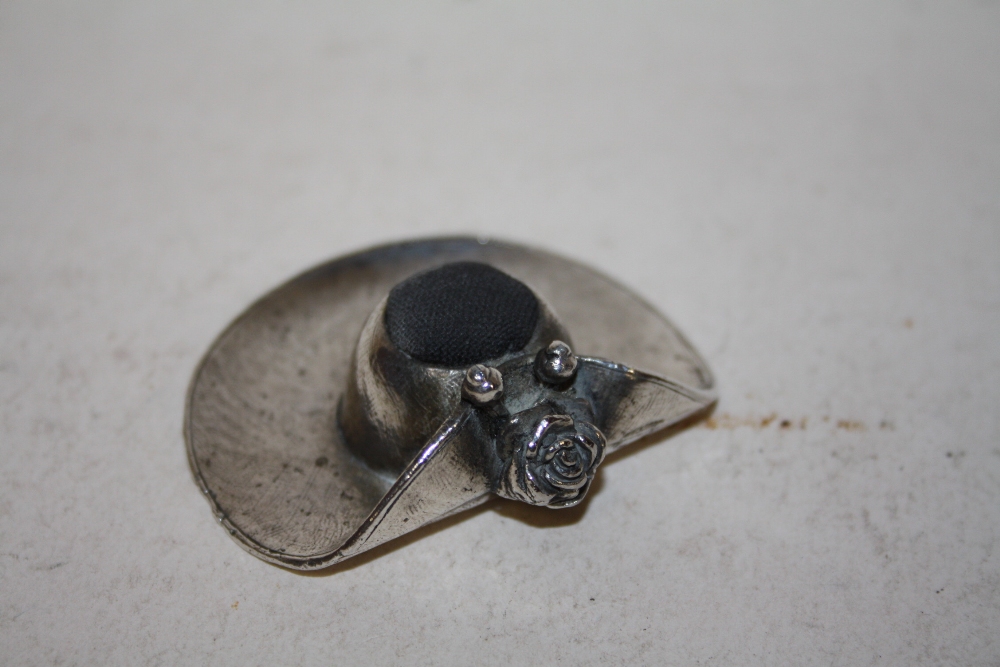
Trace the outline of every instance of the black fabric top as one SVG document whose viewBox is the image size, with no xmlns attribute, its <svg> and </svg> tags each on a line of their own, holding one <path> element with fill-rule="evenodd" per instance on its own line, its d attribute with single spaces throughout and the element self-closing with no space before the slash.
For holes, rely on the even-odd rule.
<svg viewBox="0 0 1000 667">
<path fill-rule="evenodd" d="M 411 277 L 396 285 L 389 294 L 385 314 L 385 324 L 390 340 L 400 349 L 419 361 L 446 366 L 460 366 L 483 362 L 524 348 L 534 332 L 539 314 L 538 300 L 529 288 L 514 278 L 486 264 L 470 262 L 455 262 Z"/>
</svg>

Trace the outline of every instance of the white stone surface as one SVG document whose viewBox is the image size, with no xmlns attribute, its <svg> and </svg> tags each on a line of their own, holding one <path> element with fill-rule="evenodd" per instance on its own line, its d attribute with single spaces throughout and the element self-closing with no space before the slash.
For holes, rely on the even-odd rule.
<svg viewBox="0 0 1000 667">
<path fill-rule="evenodd" d="M 1000 664 L 1000 62 L 1000 4 L 988 2 L 578 4 L 473 2 L 408 5 L 3 2 L 0 11 L 0 659 L 3 665 L 377 664 L 452 665 L 995 665 Z M 495 504 L 362 557 L 326 576 L 300 576 L 246 555 L 214 522 L 188 471 L 181 432 L 184 392 L 197 360 L 220 329 L 255 297 L 306 267 L 345 252 L 399 238 L 457 232 L 487 234 L 566 251 L 631 285 L 677 321 L 717 373 L 721 398 L 714 421 L 608 462 L 587 506 L 559 515 Z"/>
</svg>

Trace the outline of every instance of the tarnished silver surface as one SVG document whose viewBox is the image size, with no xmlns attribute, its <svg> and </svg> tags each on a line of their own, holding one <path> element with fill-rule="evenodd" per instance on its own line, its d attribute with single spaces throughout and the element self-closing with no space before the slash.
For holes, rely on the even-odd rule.
<svg viewBox="0 0 1000 667">
<path fill-rule="evenodd" d="M 265 560 L 296 569 L 316 569 L 341 561 L 428 523 L 486 500 L 492 494 L 557 508 L 580 502 L 605 454 L 707 408 L 714 400 L 712 375 L 697 354 L 670 323 L 633 293 L 584 265 L 544 252 L 507 244 L 460 238 L 416 241 L 377 248 L 332 261 L 291 280 L 252 305 L 218 337 L 194 375 L 188 397 L 185 432 L 192 471 L 221 523 L 244 548 Z M 404 364 L 372 367 L 375 349 L 384 360 L 395 354 L 380 324 L 386 296 L 394 285 L 417 272 L 462 260 L 489 263 L 528 285 L 542 299 L 543 315 L 527 351 L 495 360 L 480 369 L 437 369 Z"/>
</svg>

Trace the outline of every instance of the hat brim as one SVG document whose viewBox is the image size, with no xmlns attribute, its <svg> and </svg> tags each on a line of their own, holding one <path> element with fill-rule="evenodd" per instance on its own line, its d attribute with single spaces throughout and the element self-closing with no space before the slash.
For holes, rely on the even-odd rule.
<svg viewBox="0 0 1000 667">
<path fill-rule="evenodd" d="M 489 263 L 529 285 L 551 306 L 572 337 L 574 349 L 584 358 L 581 371 L 619 386 L 606 430 L 609 450 L 678 421 L 712 404 L 712 377 L 705 363 L 672 324 L 635 294 L 594 270 L 556 255 L 511 244 L 463 238 L 412 241 L 375 248 L 328 262 L 285 283 L 250 306 L 213 343 L 194 375 L 188 394 L 185 429 L 190 466 L 218 519 L 241 546 L 264 560 L 303 571 L 324 567 L 488 498 L 485 478 L 463 464 L 469 434 L 466 408 L 461 405 L 398 479 L 371 470 L 347 450 L 336 422 L 337 405 L 347 384 L 353 349 L 367 317 L 395 284 L 414 273 L 457 260 Z"/>
</svg>

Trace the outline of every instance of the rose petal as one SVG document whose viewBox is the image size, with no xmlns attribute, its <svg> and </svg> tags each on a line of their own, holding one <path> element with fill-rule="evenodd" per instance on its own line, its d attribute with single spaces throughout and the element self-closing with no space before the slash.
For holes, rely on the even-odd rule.
<svg viewBox="0 0 1000 667">
<path fill-rule="evenodd" d="M 559 479 L 547 470 L 544 470 L 542 474 L 549 483 L 559 489 L 564 490 L 577 490 L 587 482 L 587 477 L 585 476 L 575 480 L 568 480 L 564 481 Z"/>
</svg>

